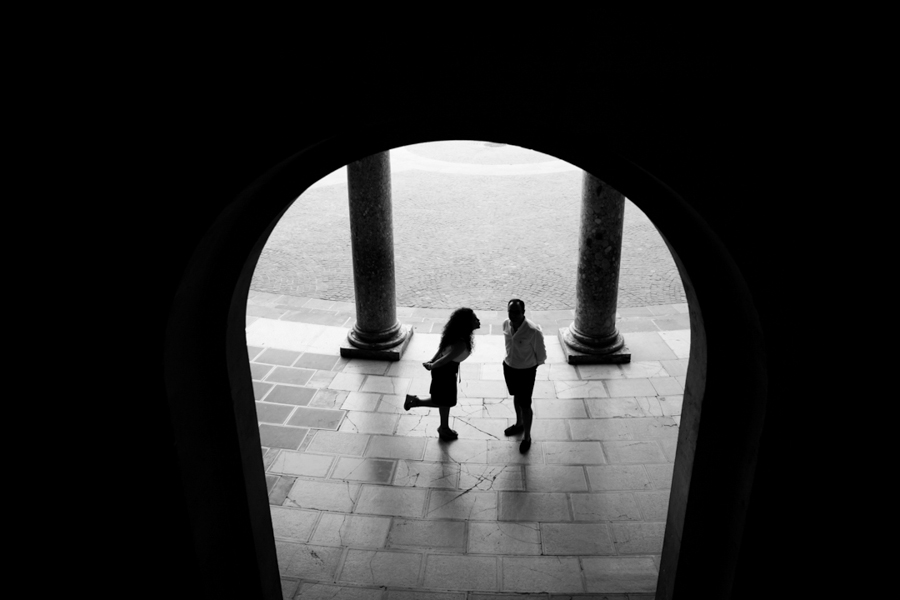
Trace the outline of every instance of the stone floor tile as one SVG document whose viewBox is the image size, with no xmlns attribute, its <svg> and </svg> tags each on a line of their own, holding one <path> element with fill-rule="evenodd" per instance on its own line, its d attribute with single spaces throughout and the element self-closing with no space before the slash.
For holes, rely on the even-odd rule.
<svg viewBox="0 0 900 600">
<path fill-rule="evenodd" d="M 254 394 L 255 401 L 263 400 L 271 389 L 275 387 L 273 384 L 268 384 L 260 382 L 254 381 L 252 383 Z"/>
<path fill-rule="evenodd" d="M 626 378 L 641 378 L 668 377 L 670 374 L 665 370 L 660 361 L 632 361 L 632 362 L 620 365 L 619 366 Z"/>
<path fill-rule="evenodd" d="M 420 437 L 410 438 L 405 437 L 373 435 L 364 455 L 368 457 L 387 458 L 396 458 L 416 460 L 420 460 L 423 458 L 426 440 Z"/>
<path fill-rule="evenodd" d="M 502 363 L 483 363 L 481 370 L 481 380 L 504 381 Z"/>
<path fill-rule="evenodd" d="M 279 476 L 281 477 L 276 477 L 276 481 L 269 487 L 268 497 L 270 505 L 280 506 L 284 504 L 288 494 L 292 488 L 297 478 L 294 477 Z"/>
<path fill-rule="evenodd" d="M 345 400 L 341 407 L 342 409 L 350 411 L 360 411 L 375 412 L 382 394 L 375 393 L 357 392 L 348 392 Z"/>
<path fill-rule="evenodd" d="M 392 485 L 397 486 L 431 488 L 443 488 L 456 489 L 459 478 L 460 465 L 453 463 L 429 462 L 407 460 L 398 460 Z"/>
<path fill-rule="evenodd" d="M 429 371 L 425 369 L 420 361 L 400 360 L 401 361 L 392 362 L 385 374 L 386 376 L 413 379 L 421 379 L 430 380 L 431 376 Z"/>
<path fill-rule="evenodd" d="M 626 319 L 621 319 L 616 322 L 616 327 L 620 333 L 625 334 L 636 332 L 658 331 L 659 329 L 655 323 L 652 320 L 643 318 L 630 318 Z"/>
<path fill-rule="evenodd" d="M 579 593 L 584 591 L 579 559 L 575 558 L 545 557 L 502 557 L 502 581 L 501 590 L 507 591 L 530 592 L 534 591 Z"/>
<path fill-rule="evenodd" d="M 620 522 L 610 524 L 615 544 L 616 552 L 621 555 L 626 554 L 662 554 L 663 540 L 665 529 L 665 522 L 624 523 Z"/>
<path fill-rule="evenodd" d="M 388 589 L 384 600 L 467 600 L 466 592 L 434 592 L 419 590 L 412 591 L 406 590 L 394 590 Z M 472 600 L 476 596 L 467 596 Z M 500 600 L 495 597 L 490 600 Z"/>
<path fill-rule="evenodd" d="M 665 462 L 665 457 L 656 441 L 649 441 L 622 441 L 618 442 L 614 441 L 603 442 L 603 447 L 610 464 L 635 463 L 660 463 Z"/>
<path fill-rule="evenodd" d="M 446 442 L 433 438 L 427 439 L 424 460 L 429 461 L 465 463 L 469 462 L 476 463 L 488 463 L 488 440 L 474 440 L 460 439 L 450 442 Z"/>
<path fill-rule="evenodd" d="M 514 405 L 511 398 L 507 399 L 491 398 L 484 398 L 483 404 L 484 412 L 484 418 L 493 419 L 515 419 L 516 415 Z"/>
<path fill-rule="evenodd" d="M 536 440 L 567 440 L 571 439 L 566 420 L 558 419 L 534 419 L 532 426 L 532 438 Z M 511 420 L 506 426 L 514 424 L 514 420 Z"/>
<path fill-rule="evenodd" d="M 678 427 L 670 417 L 649 417 L 645 418 L 626 419 L 622 420 L 627 429 L 631 432 L 633 439 L 640 440 L 669 438 L 670 439 L 677 439 L 678 433 Z"/>
<path fill-rule="evenodd" d="M 274 506 L 270 507 L 274 537 L 277 539 L 299 542 L 307 542 L 319 516 L 319 512 Z"/>
<path fill-rule="evenodd" d="M 309 402 L 308 406 L 322 408 L 340 408 L 350 392 L 319 388 L 315 393 L 313 397 Z"/>
<path fill-rule="evenodd" d="M 437 410 L 432 411 L 429 409 L 415 409 L 406 414 L 401 414 L 399 418 L 395 435 L 399 436 L 416 437 L 437 438 L 437 432 L 440 422 Z"/>
<path fill-rule="evenodd" d="M 674 462 L 675 460 L 677 444 L 677 437 L 669 437 L 661 438 L 657 440 L 664 454 L 669 462 Z M 680 417 L 673 417 L 673 420 L 680 419 Z M 677 421 L 676 425 L 681 425 Z"/>
<path fill-rule="evenodd" d="M 671 395 L 669 396 L 660 397 L 657 399 L 662 411 L 662 414 L 669 417 L 680 416 L 683 402 L 683 395 Z"/>
<path fill-rule="evenodd" d="M 421 554 L 412 552 L 360 550 L 350 549 L 344 561 L 338 581 L 343 581 L 384 586 L 413 587 L 417 585 L 422 558 Z"/>
<path fill-rule="evenodd" d="M 395 461 L 379 459 L 348 457 L 339 457 L 330 478 L 351 481 L 388 484 L 392 480 Z"/>
<path fill-rule="evenodd" d="M 632 379 L 609 380 L 605 382 L 608 391 L 609 397 L 657 396 L 655 389 L 648 379 L 644 378 L 634 378 Z"/>
<path fill-rule="evenodd" d="M 267 348 L 262 353 L 255 357 L 254 362 L 274 365 L 287 366 L 291 366 L 300 357 L 301 353 L 296 351 L 273 348 Z"/>
<path fill-rule="evenodd" d="M 537 418 L 586 418 L 588 415 L 583 400 L 579 398 L 577 399 L 534 399 L 533 404 L 534 416 Z"/>
<path fill-rule="evenodd" d="M 458 386 L 458 394 L 461 396 L 487 398 L 508 398 L 508 391 L 504 381 L 482 380 L 474 380 L 470 381 L 462 381 Z"/>
<path fill-rule="evenodd" d="M 312 441 L 307 449 L 307 452 L 327 454 L 340 454 L 350 456 L 362 456 L 371 436 L 352 433 L 321 430 L 316 430 Z"/>
<path fill-rule="evenodd" d="M 482 379 L 481 375 L 482 363 L 472 362 L 467 361 L 467 362 L 460 363 L 460 375 L 463 380 L 478 380 Z"/>
<path fill-rule="evenodd" d="M 498 558 L 492 557 L 464 556 L 435 554 L 431 554 L 426 557 L 424 581 L 424 586 L 428 588 L 441 589 L 458 589 L 492 591 L 498 589 Z"/>
<path fill-rule="evenodd" d="M 365 380 L 366 374 L 339 372 L 334 378 L 329 386 L 329 389 L 349 391 L 354 392 L 359 390 Z"/>
<path fill-rule="evenodd" d="M 650 593 L 655 592 L 658 576 L 658 570 L 652 558 L 634 557 L 586 557 L 581 559 L 585 580 L 586 592 L 617 593 Z"/>
<path fill-rule="evenodd" d="M 300 369 L 291 367 L 277 366 L 266 376 L 266 382 L 303 386 L 310 380 L 315 371 L 310 369 Z"/>
<path fill-rule="evenodd" d="M 607 464 L 600 441 L 542 441 L 541 445 L 545 464 L 587 465 L 594 464 Z"/>
<path fill-rule="evenodd" d="M 672 351 L 678 359 L 688 359 L 690 355 L 690 332 L 689 327 L 681 330 L 660 331 L 659 336 Z"/>
<path fill-rule="evenodd" d="M 649 416 L 648 411 L 643 408 L 637 398 L 631 397 L 619 397 L 617 398 L 589 398 L 584 401 L 588 409 L 589 416 L 594 419 L 627 418 L 645 417 Z"/>
<path fill-rule="evenodd" d="M 410 386 L 412 379 L 410 378 L 390 377 L 371 375 L 366 380 L 360 390 L 362 392 L 373 392 L 383 394 L 405 395 Z"/>
<path fill-rule="evenodd" d="M 662 365 L 665 369 L 669 376 L 677 377 L 686 375 L 689 362 L 688 358 L 660 361 Z"/>
<path fill-rule="evenodd" d="M 557 397 L 561 399 L 568 398 L 605 398 L 609 396 L 603 381 L 578 381 L 558 380 L 552 382 L 555 387 Z"/>
<path fill-rule="evenodd" d="M 338 431 L 344 432 L 348 432 L 372 434 L 393 434 L 397 424 L 398 419 L 398 415 L 357 411 L 348 411 L 343 420 Z"/>
<path fill-rule="evenodd" d="M 248 360 L 253 361 L 257 356 L 263 352 L 266 348 L 259 346 L 247 346 L 248 356 Z"/>
<path fill-rule="evenodd" d="M 537 399 L 546 398 L 557 398 L 557 389 L 554 383 L 563 380 L 556 380 L 554 381 L 536 381 L 531 398 Z"/>
<path fill-rule="evenodd" d="M 304 600 L 382 600 L 383 587 L 363 587 L 352 585 L 343 585 L 303 582 L 300 588 L 300 593 L 296 598 Z M 284 599 L 287 600 L 295 597 L 284 594 Z"/>
<path fill-rule="evenodd" d="M 297 479 L 291 488 L 283 504 L 285 506 L 327 511 L 348 512 L 352 511 L 361 485 L 347 482 L 318 481 L 305 479 Z"/>
<path fill-rule="evenodd" d="M 427 489 L 404 487 L 399 488 L 373 485 L 363 485 L 355 513 L 361 514 L 371 514 L 419 518 L 423 516 L 428 493 Z"/>
<path fill-rule="evenodd" d="M 648 476 L 642 465 L 608 465 L 606 466 L 589 466 L 585 467 L 592 491 L 615 491 L 648 490 L 653 487 Z"/>
<path fill-rule="evenodd" d="M 308 405 L 317 392 L 315 388 L 287 385 L 275 385 L 271 391 L 265 398 L 264 402 L 277 403 L 287 405 L 304 406 Z"/>
<path fill-rule="evenodd" d="M 592 522 L 601 521 L 641 520 L 641 512 L 632 492 L 604 492 L 602 493 L 574 494 L 570 495 L 575 520 Z"/>
<path fill-rule="evenodd" d="M 345 365 L 341 372 L 351 374 L 349 373 L 382 376 L 386 373 L 388 366 L 388 362 L 377 360 L 359 359 L 353 358 L 349 363 Z"/>
<path fill-rule="evenodd" d="M 584 467 L 556 465 L 529 465 L 525 467 L 525 479 L 527 491 L 548 492 L 589 491 L 584 472 Z"/>
<path fill-rule="evenodd" d="M 567 421 L 573 440 L 621 441 L 626 441 L 634 439 L 634 432 L 626 426 L 629 419 L 611 418 L 613 419 L 574 419 Z"/>
<path fill-rule="evenodd" d="M 282 598 L 285 600 L 290 600 L 294 598 L 301 583 L 299 579 L 281 577 Z"/>
<path fill-rule="evenodd" d="M 537 523 L 489 522 L 470 522 L 469 524 L 467 552 L 471 554 L 500 554 L 523 555 L 541 555 L 541 534 Z"/>
<path fill-rule="evenodd" d="M 305 352 L 296 360 L 293 366 L 303 368 L 327 371 L 333 371 L 340 357 L 335 355 L 320 354 L 309 352 Z"/>
<path fill-rule="evenodd" d="M 663 464 L 645 464 L 643 465 L 650 479 L 652 486 L 657 489 L 670 489 L 673 476 L 673 462 Z"/>
<path fill-rule="evenodd" d="M 381 398 L 377 408 L 377 412 L 399 414 L 407 414 L 404 406 L 406 395 L 384 394 Z"/>
<path fill-rule="evenodd" d="M 269 372 L 273 370 L 274 365 L 253 363 L 251 361 L 250 365 L 251 371 L 251 378 L 254 380 L 262 380 Z"/>
<path fill-rule="evenodd" d="M 665 416 L 658 397 L 650 396 L 648 397 L 636 397 L 635 400 L 638 404 L 645 414 L 641 416 Z"/>
<path fill-rule="evenodd" d="M 548 380 L 552 381 L 563 380 L 576 380 L 580 379 L 579 372 L 575 366 L 564 363 L 546 363 Z"/>
<path fill-rule="evenodd" d="M 287 544 L 294 548 L 284 553 L 284 563 L 279 555 L 279 565 L 282 575 L 290 577 L 301 577 L 305 579 L 314 579 L 330 581 L 334 579 L 342 553 L 342 549 L 337 547 L 319 546 L 276 541 L 276 549 Z"/>
<path fill-rule="evenodd" d="M 263 460 L 264 470 L 268 470 L 269 468 L 283 450 L 276 448 L 269 448 L 261 447 L 262 452 L 263 456 Z"/>
<path fill-rule="evenodd" d="M 495 440 L 504 439 L 503 431 L 508 425 L 508 419 L 467 418 L 459 416 L 451 419 L 451 427 L 456 430 L 461 439 L 474 439 L 487 440 L 491 439 Z"/>
<path fill-rule="evenodd" d="M 286 450 L 283 450 L 276 458 L 268 470 L 273 473 L 281 473 L 300 476 L 313 477 L 325 477 L 330 469 L 334 458 L 329 456 L 310 454 Z"/>
<path fill-rule="evenodd" d="M 670 493 L 668 489 L 663 491 L 643 492 L 635 492 L 635 497 L 645 521 L 665 521 L 667 517 L 668 506 Z"/>
<path fill-rule="evenodd" d="M 625 378 L 625 374 L 620 366 L 614 364 L 612 365 L 579 365 L 575 367 L 582 380 L 596 380 L 619 379 Z"/>
<path fill-rule="evenodd" d="M 497 493 L 492 491 L 486 492 L 463 490 L 464 491 L 433 489 L 430 493 L 428 508 L 425 514 L 426 519 L 446 519 L 492 521 L 497 520 Z"/>
<path fill-rule="evenodd" d="M 391 523 L 391 517 L 359 515 L 354 515 L 339 513 L 323 512 L 309 542 L 315 544 L 361 548 L 384 548 Z"/>
<path fill-rule="evenodd" d="M 287 421 L 288 425 L 307 427 L 313 429 L 323 429 L 336 430 L 344 416 L 345 411 L 319 408 L 313 408 L 302 406 L 296 408 L 294 412 Z"/>
<path fill-rule="evenodd" d="M 499 492 L 499 521 L 553 522 L 572 521 L 566 493 L 511 492 Z"/>
<path fill-rule="evenodd" d="M 683 385 L 674 377 L 656 377 L 650 378 L 650 382 L 659 396 L 683 394 Z"/>
<path fill-rule="evenodd" d="M 413 378 L 411 381 L 410 386 L 406 393 L 411 395 L 415 395 L 421 397 L 430 397 L 430 388 L 431 382 L 430 378 L 426 379 L 422 378 Z"/>
<path fill-rule="evenodd" d="M 543 555 L 612 555 L 617 553 L 607 523 L 542 523 L 540 527 Z"/>
<path fill-rule="evenodd" d="M 288 416 L 294 411 L 296 407 L 288 405 L 277 404 L 273 404 L 263 401 L 261 402 L 255 402 L 257 421 L 261 423 L 267 423 L 279 425 L 284 424 Z"/>
<path fill-rule="evenodd" d="M 504 437 L 503 440 L 487 440 L 488 447 L 487 462 L 491 464 L 542 464 L 543 459 L 542 452 L 542 442 L 534 440 L 529 451 L 523 455 L 520 451 L 520 440 L 512 437 L 508 438 Z"/>
<path fill-rule="evenodd" d="M 464 490 L 495 491 L 524 490 L 524 474 L 523 467 L 519 465 L 499 465 L 464 463 L 459 466 L 459 489 Z"/>
<path fill-rule="evenodd" d="M 458 520 L 426 520 L 402 519 L 394 518 L 387 541 L 387 548 L 411 548 L 428 549 L 452 552 L 464 552 L 466 547 L 466 522 Z"/>
<path fill-rule="evenodd" d="M 309 430 L 305 428 L 278 425 L 260 424 L 259 430 L 261 445 L 270 448 L 278 448 L 294 450 L 298 449 L 301 443 Z"/>
<path fill-rule="evenodd" d="M 679 358 L 686 358 L 686 356 L 678 356 L 666 342 L 662 336 L 673 332 L 632 332 L 627 338 L 626 343 L 631 351 L 632 357 L 632 361 L 654 361 L 671 360 Z"/>
<path fill-rule="evenodd" d="M 305 386 L 306 387 L 317 389 L 317 390 L 327 388 L 332 382 L 338 373 L 334 371 L 322 370 L 316 370 Z"/>
</svg>

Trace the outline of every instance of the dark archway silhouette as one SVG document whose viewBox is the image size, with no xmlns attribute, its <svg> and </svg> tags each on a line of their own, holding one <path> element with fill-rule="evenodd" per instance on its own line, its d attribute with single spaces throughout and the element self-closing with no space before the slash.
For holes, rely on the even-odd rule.
<svg viewBox="0 0 900 600">
<path fill-rule="evenodd" d="M 719 238 L 687 200 L 648 171 L 595 140 L 522 125 L 511 120 L 450 118 L 431 123 L 408 121 L 376 122 L 301 150 L 262 175 L 229 204 L 198 247 L 183 278 L 167 327 L 165 379 L 194 543 L 205 578 L 228 577 L 240 571 L 248 581 L 256 580 L 264 594 L 274 594 L 278 575 L 244 332 L 247 294 L 255 265 L 268 237 L 283 212 L 310 185 L 329 172 L 372 153 L 415 143 L 453 139 L 479 139 L 518 145 L 558 157 L 593 174 L 625 194 L 652 220 L 668 245 L 681 274 L 690 309 L 691 347 L 657 597 L 670 597 L 679 589 L 707 590 L 716 594 L 729 591 L 739 556 L 746 509 L 753 483 L 756 441 L 761 434 L 767 391 L 765 352 L 759 323 L 747 285 Z"/>
</svg>

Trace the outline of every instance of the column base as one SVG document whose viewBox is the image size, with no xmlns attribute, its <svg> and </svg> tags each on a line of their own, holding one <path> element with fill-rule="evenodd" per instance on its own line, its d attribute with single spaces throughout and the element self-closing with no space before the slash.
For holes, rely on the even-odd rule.
<svg viewBox="0 0 900 600">
<path fill-rule="evenodd" d="M 631 353 L 627 346 L 623 345 L 619 350 L 610 353 L 602 354 L 591 354 L 579 351 L 569 346 L 565 339 L 565 334 L 568 328 L 560 328 L 558 331 L 558 338 L 567 363 L 571 365 L 586 364 L 623 364 L 631 362 Z"/>
<path fill-rule="evenodd" d="M 356 358 L 374 360 L 399 361 L 402 355 L 409 343 L 414 332 L 413 326 L 401 326 L 402 337 L 395 346 L 389 348 L 377 349 L 372 348 L 358 347 L 350 343 L 349 340 L 340 348 L 340 356 L 347 358 Z"/>
</svg>

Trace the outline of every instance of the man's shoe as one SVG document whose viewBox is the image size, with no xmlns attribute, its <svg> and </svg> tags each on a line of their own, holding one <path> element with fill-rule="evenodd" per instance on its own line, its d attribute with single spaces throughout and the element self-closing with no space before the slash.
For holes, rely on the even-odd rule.
<svg viewBox="0 0 900 600">
<path fill-rule="evenodd" d="M 410 409 L 414 404 L 414 402 L 418 400 L 417 396 L 413 395 L 407 395 L 406 398 L 403 408 L 407 411 L 411 410 Z"/>
<path fill-rule="evenodd" d="M 509 427 L 504 430 L 505 437 L 512 436 L 521 433 L 524 429 L 523 425 L 516 424 Z"/>
<path fill-rule="evenodd" d="M 526 439 L 521 442 L 519 450 L 521 454 L 523 454 L 527 453 L 530 448 L 531 444 L 531 439 Z"/>
</svg>

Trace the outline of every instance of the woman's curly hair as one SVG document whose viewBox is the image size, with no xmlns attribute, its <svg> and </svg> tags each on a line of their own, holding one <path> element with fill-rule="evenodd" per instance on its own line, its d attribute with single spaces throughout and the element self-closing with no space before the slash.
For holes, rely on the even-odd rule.
<svg viewBox="0 0 900 600">
<path fill-rule="evenodd" d="M 472 352 L 474 345 L 474 329 L 472 325 L 474 315 L 474 311 L 470 308 L 462 307 L 453 312 L 444 327 L 439 346 L 439 352 L 441 352 L 447 347 L 458 341 L 465 341 L 469 352 Z"/>
</svg>

